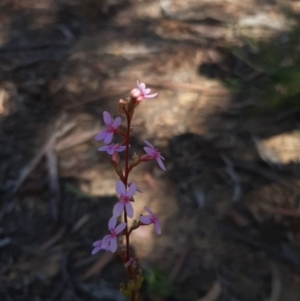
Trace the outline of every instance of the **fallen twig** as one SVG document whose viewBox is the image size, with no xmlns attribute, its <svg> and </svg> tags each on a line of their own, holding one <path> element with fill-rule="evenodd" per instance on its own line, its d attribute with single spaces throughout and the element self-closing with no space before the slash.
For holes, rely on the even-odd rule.
<svg viewBox="0 0 300 301">
<path fill-rule="evenodd" d="M 115 256 L 114 254 L 110 252 L 106 252 L 106 253 L 101 254 L 101 256 L 96 263 L 93 264 L 92 267 L 89 268 L 83 276 L 83 280 L 85 280 L 95 275 L 99 274 L 106 265 L 112 261 L 112 260 Z"/>
<path fill-rule="evenodd" d="M 90 217 L 90 215 L 89 214 L 85 214 L 77 221 L 72 230 L 73 233 L 76 233 L 85 223 L 89 221 Z"/>
<path fill-rule="evenodd" d="M 280 299 L 282 286 L 281 284 L 280 273 L 278 266 L 273 262 L 271 262 L 271 266 L 272 282 L 271 293 L 269 299 L 268 297 L 268 301 L 277 301 Z"/>
<path fill-rule="evenodd" d="M 263 251 L 272 256 L 287 264 L 292 267 L 295 272 L 300 273 L 300 258 L 287 246 L 283 244 L 277 247 L 266 243 L 261 240 L 261 239 L 257 237 L 253 237 L 246 233 L 242 233 L 235 230 L 227 225 L 223 223 L 219 228 L 220 232 L 221 232 L 228 237 L 237 241 L 243 243 L 247 245 Z"/>
<path fill-rule="evenodd" d="M 151 80 L 147 80 L 147 84 L 152 87 L 164 89 L 168 89 L 183 90 L 195 92 L 205 93 L 207 95 L 220 96 L 224 95 L 228 95 L 230 94 L 229 90 L 224 88 L 220 86 L 216 86 L 210 87 L 204 86 L 198 83 L 183 83 L 165 82 L 161 82 L 155 81 L 151 82 Z"/>
<path fill-rule="evenodd" d="M 63 258 L 61 268 L 64 281 L 69 289 L 70 293 L 72 297 L 72 300 L 80 300 L 80 299 L 75 290 L 74 285 L 69 274 L 67 265 L 68 255 L 67 253 Z"/>
<path fill-rule="evenodd" d="M 278 208 L 274 208 L 268 205 L 261 204 L 260 207 L 272 213 L 276 213 L 280 214 L 284 216 L 296 217 L 300 217 L 300 210 L 298 209 L 294 209 Z"/>
<path fill-rule="evenodd" d="M 50 196 L 50 201 L 51 205 L 52 213 L 54 220 L 58 221 L 58 204 L 60 200 L 61 195 L 60 191 L 59 176 L 58 171 L 57 156 L 54 147 L 55 147 L 56 139 L 52 139 L 48 146 L 46 150 L 46 155 L 48 171 L 49 178 Z"/>
<path fill-rule="evenodd" d="M 235 171 L 233 167 L 233 165 L 230 159 L 224 155 L 221 155 L 221 157 L 226 165 L 226 169 L 225 170 L 228 175 L 231 179 L 233 183 L 234 188 L 233 195 L 233 202 L 236 202 L 240 200 L 242 196 L 242 188 L 240 183 L 240 179 L 238 175 Z"/>
<path fill-rule="evenodd" d="M 168 280 L 169 282 L 173 282 L 177 277 L 183 265 L 189 251 L 189 247 L 186 247 L 184 251 L 180 254 L 179 258 L 176 260 L 174 265 L 169 275 Z"/>
<path fill-rule="evenodd" d="M 287 182 L 284 178 L 279 175 L 274 171 L 272 172 L 265 168 L 263 168 L 259 166 L 253 162 L 248 162 L 240 160 L 234 159 L 230 160 L 232 161 L 233 166 L 237 168 L 238 169 L 244 170 L 258 175 L 261 176 L 270 181 L 277 182 L 279 183 L 288 190 L 295 191 L 295 186 Z"/>
<path fill-rule="evenodd" d="M 60 129 L 53 133 L 42 147 L 36 154 L 28 164 L 22 169 L 18 178 L 16 181 L 13 191 L 13 193 L 16 193 L 20 188 L 23 184 L 29 175 L 36 167 L 40 161 L 43 156 L 52 144 L 53 144 L 57 137 L 61 137 L 62 136 L 71 130 L 76 124 L 74 123 L 68 123 Z M 64 116 L 61 120 L 61 122 L 64 118 Z"/>
<path fill-rule="evenodd" d="M 13 192 L 15 193 L 18 191 L 29 175 L 35 168 L 38 164 L 45 153 L 46 151 L 56 138 L 56 133 L 55 133 L 51 135 L 51 136 L 48 140 L 44 145 L 33 158 L 22 170 L 20 173 L 20 175 L 16 182 Z"/>
<path fill-rule="evenodd" d="M 76 133 L 64 139 L 57 143 L 55 150 L 58 152 L 71 148 L 77 145 L 85 142 L 91 139 L 96 135 L 98 134 L 100 130 L 101 130 L 99 126 L 96 127 L 88 131 L 85 131 L 80 133 Z"/>
<path fill-rule="evenodd" d="M 216 301 L 218 299 L 222 292 L 222 288 L 221 284 L 217 281 L 215 281 L 212 286 L 206 294 L 206 295 L 199 299 L 196 300 L 198 301 Z"/>
<path fill-rule="evenodd" d="M 56 234 L 47 241 L 41 246 L 38 248 L 38 252 L 41 252 L 47 249 L 52 246 L 63 237 L 66 231 L 65 227 L 61 227 Z"/>
</svg>

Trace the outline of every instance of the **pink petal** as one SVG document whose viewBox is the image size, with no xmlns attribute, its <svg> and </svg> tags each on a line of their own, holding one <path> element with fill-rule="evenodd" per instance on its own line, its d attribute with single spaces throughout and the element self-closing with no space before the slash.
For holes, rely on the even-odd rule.
<svg viewBox="0 0 300 301">
<path fill-rule="evenodd" d="M 149 207 L 144 206 L 145 211 L 146 211 L 152 216 L 154 216 L 153 212 L 148 208 Z"/>
<path fill-rule="evenodd" d="M 126 212 L 129 218 L 132 218 L 133 216 L 133 207 L 130 201 L 129 203 L 127 203 L 125 204 Z"/>
<path fill-rule="evenodd" d="M 111 115 L 106 111 L 103 112 L 103 117 L 104 121 L 107 126 L 111 125 L 112 120 L 111 119 Z"/>
<path fill-rule="evenodd" d="M 117 241 L 116 237 L 115 237 L 111 239 L 110 244 L 110 250 L 113 254 L 117 249 Z"/>
<path fill-rule="evenodd" d="M 102 247 L 103 249 L 107 249 L 108 245 L 109 247 L 110 239 L 110 235 L 107 235 L 103 238 L 102 243 Z"/>
<path fill-rule="evenodd" d="M 107 251 L 110 251 L 110 245 L 108 244 L 104 249 L 103 247 L 101 248 Z"/>
<path fill-rule="evenodd" d="M 145 94 L 149 94 L 151 91 L 152 90 L 148 88 L 146 89 L 145 90 Z"/>
<path fill-rule="evenodd" d="M 160 223 L 157 219 L 154 223 L 154 227 L 157 234 L 161 234 L 161 228 Z"/>
<path fill-rule="evenodd" d="M 92 251 L 91 254 L 94 255 L 99 252 L 102 248 L 101 246 L 97 246 L 99 247 L 95 247 Z"/>
<path fill-rule="evenodd" d="M 115 152 L 114 148 L 109 148 L 107 151 L 107 153 L 111 155 Z"/>
<path fill-rule="evenodd" d="M 122 232 L 125 228 L 126 227 L 126 223 L 124 222 L 121 223 L 117 226 L 115 230 L 116 234 L 118 234 Z"/>
<path fill-rule="evenodd" d="M 112 126 L 114 129 L 118 128 L 121 124 L 122 123 L 122 119 L 120 117 L 116 117 L 116 118 L 113 123 Z"/>
<path fill-rule="evenodd" d="M 107 135 L 107 131 L 105 130 L 103 130 L 103 131 L 99 133 L 99 134 L 94 137 L 95 140 L 99 141 L 103 140 L 106 136 Z"/>
<path fill-rule="evenodd" d="M 93 244 L 94 247 L 101 246 L 102 242 L 102 240 L 97 240 L 99 241 L 95 241 Z"/>
<path fill-rule="evenodd" d="M 149 147 L 144 147 L 144 151 L 150 156 L 153 157 L 155 152 L 156 151 Z"/>
<path fill-rule="evenodd" d="M 143 193 L 143 191 L 137 186 L 136 192 L 137 190 L 139 193 Z"/>
<path fill-rule="evenodd" d="M 117 220 L 115 216 L 112 216 L 109 221 L 108 226 L 108 227 L 110 230 L 115 229 L 117 222 Z"/>
<path fill-rule="evenodd" d="M 148 216 L 142 215 L 139 219 L 141 223 L 146 224 L 144 225 L 148 225 L 152 223 L 151 218 L 152 217 Z"/>
<path fill-rule="evenodd" d="M 113 136 L 113 133 L 111 133 L 107 132 L 106 135 L 105 139 L 104 137 L 104 142 L 105 144 L 109 144 L 112 140 Z"/>
<path fill-rule="evenodd" d="M 145 95 L 145 98 L 153 98 L 157 96 L 159 94 L 157 93 L 153 93 L 155 94 Z"/>
<path fill-rule="evenodd" d="M 145 84 L 146 83 L 140 83 L 138 86 L 139 89 L 143 91 L 141 92 L 144 92 L 146 87 Z"/>
<path fill-rule="evenodd" d="M 118 180 L 116 184 L 116 189 L 115 187 L 116 192 L 120 195 L 126 195 L 126 189 L 124 183 L 120 180 Z"/>
<path fill-rule="evenodd" d="M 113 209 L 113 216 L 115 217 L 119 217 L 122 213 L 124 209 L 124 204 L 122 202 L 118 202 L 117 205 L 116 203 Z"/>
<path fill-rule="evenodd" d="M 121 152 L 125 150 L 126 148 L 126 146 L 117 146 L 119 147 L 116 149 L 117 152 Z"/>
<path fill-rule="evenodd" d="M 166 169 L 161 159 L 162 158 L 156 158 L 156 160 L 159 166 L 162 170 L 166 171 Z"/>
<path fill-rule="evenodd" d="M 100 151 L 107 151 L 108 150 L 108 146 L 103 146 L 97 149 Z"/>
<path fill-rule="evenodd" d="M 137 189 L 137 185 L 135 183 L 131 183 L 128 189 L 127 196 L 130 198 L 134 195 Z"/>
<path fill-rule="evenodd" d="M 144 139 L 144 143 L 150 147 L 150 148 L 155 149 L 153 145 L 149 142 L 145 140 Z"/>
</svg>

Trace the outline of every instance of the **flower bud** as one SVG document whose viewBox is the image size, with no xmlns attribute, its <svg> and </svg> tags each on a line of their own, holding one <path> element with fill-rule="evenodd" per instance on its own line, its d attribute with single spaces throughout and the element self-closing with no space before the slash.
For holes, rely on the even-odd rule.
<svg viewBox="0 0 300 301">
<path fill-rule="evenodd" d="M 132 101 L 138 101 L 138 99 L 139 99 L 141 95 L 141 91 L 139 89 L 135 88 L 133 89 L 132 89 L 130 93 L 130 97 Z"/>
<path fill-rule="evenodd" d="M 119 101 L 119 112 L 123 114 L 126 114 L 126 108 L 127 102 L 125 100 L 121 99 Z"/>
<path fill-rule="evenodd" d="M 116 165 L 118 165 L 120 161 L 120 157 L 118 153 L 118 152 L 115 151 L 112 156 L 111 159 L 115 164 L 116 162 Z"/>
</svg>

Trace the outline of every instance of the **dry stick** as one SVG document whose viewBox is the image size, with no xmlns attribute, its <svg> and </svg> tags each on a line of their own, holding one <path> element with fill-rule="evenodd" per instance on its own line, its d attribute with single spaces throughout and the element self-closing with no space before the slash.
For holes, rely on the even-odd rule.
<svg viewBox="0 0 300 301">
<path fill-rule="evenodd" d="M 26 166 L 22 169 L 14 187 L 13 192 L 14 194 L 18 191 L 25 181 L 30 174 L 36 167 L 49 147 L 51 146 L 56 139 L 58 137 L 62 136 L 72 129 L 76 124 L 74 123 L 70 123 L 65 126 L 60 130 L 57 131 L 53 133 L 43 146 Z"/>
<path fill-rule="evenodd" d="M 289 183 L 282 177 L 277 173 L 269 171 L 268 169 L 260 167 L 256 164 L 252 162 L 247 162 L 242 160 L 232 159 L 232 163 L 235 168 L 247 171 L 261 176 L 271 181 L 277 182 L 282 185 L 285 189 L 292 191 L 296 191 L 294 185 Z"/>
<path fill-rule="evenodd" d="M 93 102 L 98 101 L 101 99 L 119 96 L 121 94 L 125 93 L 128 89 L 127 85 L 125 88 L 116 87 L 112 89 L 108 89 L 108 91 L 101 91 L 103 92 L 99 95 L 90 99 L 81 100 L 80 102 L 67 105 L 65 108 L 68 110 L 71 110 L 80 106 Z M 85 98 L 83 97 L 82 97 L 83 99 Z"/>
<path fill-rule="evenodd" d="M 230 95 L 230 91 L 220 86 L 209 87 L 201 86 L 200 84 L 188 83 L 184 83 L 164 82 L 160 82 L 154 81 L 152 82 L 151 80 L 146 82 L 148 85 L 157 88 L 166 89 L 170 89 L 183 90 L 195 92 L 200 92 L 204 93 L 208 95 L 217 96 Z"/>
<path fill-rule="evenodd" d="M 51 194 L 50 198 L 50 202 L 53 216 L 55 221 L 59 220 L 58 219 L 58 205 L 60 201 L 61 195 L 59 179 L 58 166 L 57 159 L 57 155 L 54 148 L 55 148 L 56 139 L 53 139 L 46 150 L 46 155 L 48 171 L 49 179 L 50 194 Z"/>
<path fill-rule="evenodd" d="M 49 139 L 44 145 L 33 158 L 22 170 L 20 173 L 20 175 L 16 182 L 13 192 L 15 193 L 18 191 L 29 175 L 35 168 L 38 164 L 50 145 L 52 145 L 56 138 L 56 133 L 53 133 L 51 137 Z"/>
<path fill-rule="evenodd" d="M 71 148 L 79 144 L 81 144 L 91 139 L 97 134 L 99 133 L 100 129 L 98 126 L 90 130 L 82 132 L 83 133 L 76 133 L 64 139 L 57 143 L 55 150 L 58 152 Z"/>
<path fill-rule="evenodd" d="M 71 299 L 74 300 L 81 300 L 77 294 L 73 283 L 69 274 L 67 264 L 69 253 L 66 253 L 61 263 L 61 268 L 62 274 L 64 281 L 69 289 L 69 293 L 70 293 L 72 297 Z"/>
<path fill-rule="evenodd" d="M 197 300 L 198 301 L 216 301 L 218 299 L 222 292 L 222 288 L 221 284 L 217 281 L 215 281 L 212 286 L 206 294 L 205 296 Z"/>
<path fill-rule="evenodd" d="M 65 227 L 61 227 L 56 234 L 47 241 L 39 248 L 38 247 L 38 252 L 39 252 L 43 251 L 47 249 L 53 245 L 63 237 L 66 231 L 66 229 Z"/>
<path fill-rule="evenodd" d="M 240 200 L 242 196 L 242 191 L 241 182 L 239 177 L 235 170 L 234 171 L 233 165 L 231 161 L 227 156 L 223 155 L 221 155 L 222 160 L 223 160 L 226 165 L 226 169 L 225 170 L 228 175 L 231 179 L 233 183 L 234 187 L 233 200 L 233 202 L 236 202 Z"/>
<path fill-rule="evenodd" d="M 75 233 L 89 221 L 90 217 L 90 215 L 88 214 L 84 214 L 76 223 L 73 227 L 72 230 L 73 233 Z"/>
<path fill-rule="evenodd" d="M 276 214 L 280 214 L 284 216 L 295 217 L 299 218 L 300 216 L 300 210 L 296 208 L 295 209 L 279 208 L 274 208 L 269 205 L 264 204 L 260 204 L 260 207 L 265 210 L 272 213 Z"/>
<path fill-rule="evenodd" d="M 175 281 L 184 263 L 189 251 L 190 247 L 191 246 L 187 246 L 180 255 L 179 257 L 176 261 L 169 275 L 168 280 L 171 283 Z"/>
<path fill-rule="evenodd" d="M 97 275 L 102 271 L 104 267 L 112 261 L 115 256 L 115 254 L 110 252 L 106 252 L 101 255 L 101 257 L 96 261 L 98 262 L 94 263 L 93 264 L 85 273 L 82 278 L 85 280 L 95 275 Z"/>
<path fill-rule="evenodd" d="M 280 299 L 282 287 L 281 282 L 280 276 L 280 272 L 278 266 L 273 262 L 271 262 L 270 265 L 271 265 L 272 281 L 272 285 L 270 297 L 269 296 L 268 301 L 277 301 Z"/>
</svg>

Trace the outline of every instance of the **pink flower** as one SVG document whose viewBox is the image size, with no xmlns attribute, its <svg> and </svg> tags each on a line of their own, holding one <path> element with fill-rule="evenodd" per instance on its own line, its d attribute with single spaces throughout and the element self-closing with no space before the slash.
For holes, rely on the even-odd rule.
<svg viewBox="0 0 300 301">
<path fill-rule="evenodd" d="M 127 192 L 124 184 L 120 179 L 116 184 L 116 192 L 119 194 L 120 200 L 114 207 L 113 210 L 113 216 L 116 217 L 120 216 L 125 208 L 126 208 L 126 212 L 128 216 L 128 217 L 132 218 L 133 216 L 133 207 L 130 200 L 135 193 L 137 188 L 135 183 L 132 183 L 128 189 L 128 191 Z"/>
<path fill-rule="evenodd" d="M 157 162 L 160 168 L 165 171 L 166 169 L 162 161 L 163 160 L 165 160 L 163 156 L 161 156 L 161 153 L 156 149 L 154 147 L 150 142 L 146 141 L 144 141 L 147 146 L 148 144 L 148 147 L 144 147 L 144 149 L 147 154 L 149 159 L 155 159 Z"/>
<path fill-rule="evenodd" d="M 110 234 L 105 236 L 102 241 L 102 249 L 105 249 L 112 252 L 113 254 L 117 249 L 117 237 L 125 228 L 126 226 L 126 222 L 120 223 L 116 228 L 117 220 L 115 217 L 111 217 L 109 221 L 108 226 L 110 233 Z"/>
<path fill-rule="evenodd" d="M 114 120 L 112 119 L 110 114 L 106 111 L 104 111 L 103 114 L 103 118 L 107 128 L 105 129 L 101 132 L 95 137 L 95 140 L 99 141 L 104 140 L 105 145 L 106 144 L 109 144 L 112 140 L 114 134 L 117 130 L 117 129 L 121 124 L 122 121 L 120 117 L 118 117 Z"/>
<path fill-rule="evenodd" d="M 99 241 L 95 241 L 93 244 L 94 248 L 95 247 L 92 251 L 92 255 L 93 255 L 99 252 L 102 248 L 102 240 L 97 240 Z"/>
<path fill-rule="evenodd" d="M 143 208 L 151 215 L 141 215 L 139 219 L 142 224 L 147 225 L 154 224 L 154 227 L 157 234 L 161 234 L 161 227 L 160 223 L 158 219 L 149 208 L 145 207 Z"/>
<path fill-rule="evenodd" d="M 112 144 L 104 146 L 103 146 L 98 149 L 100 151 L 105 151 L 110 155 L 112 155 L 117 152 L 121 152 L 125 150 L 126 148 L 126 146 L 121 146 L 118 144 Z"/>
<path fill-rule="evenodd" d="M 151 91 L 151 89 L 147 88 L 146 89 L 145 83 L 139 83 L 138 79 L 137 82 L 137 88 L 132 90 L 130 94 L 140 102 L 141 101 L 145 98 L 149 99 L 152 98 L 156 97 L 158 94 L 159 93 L 149 94 Z"/>
</svg>

